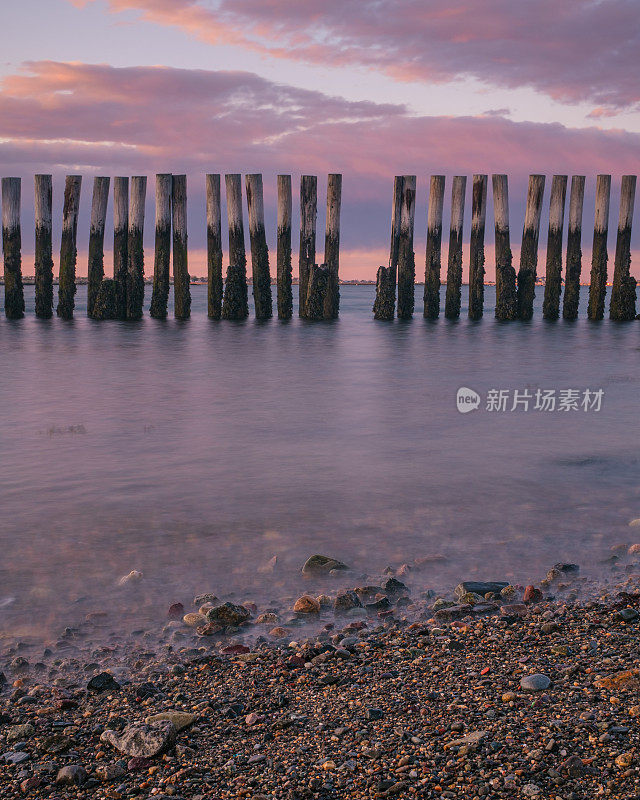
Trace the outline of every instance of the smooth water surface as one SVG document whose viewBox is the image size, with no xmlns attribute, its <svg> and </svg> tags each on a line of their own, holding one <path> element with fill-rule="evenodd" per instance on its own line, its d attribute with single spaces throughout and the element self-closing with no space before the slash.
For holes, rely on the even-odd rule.
<svg viewBox="0 0 640 800">
<path fill-rule="evenodd" d="M 364 574 L 436 553 L 448 558 L 428 568 L 422 579 L 436 587 L 471 576 L 528 580 L 558 561 L 597 562 L 614 542 L 634 540 L 629 520 L 640 515 L 640 463 L 638 445 L 640 324 L 543 323 L 541 316 L 542 289 L 538 289 L 536 317 L 531 323 L 498 324 L 493 318 L 494 290 L 487 286 L 486 317 L 481 323 L 460 322 L 427 322 L 420 316 L 422 287 L 416 287 L 416 317 L 409 323 L 375 323 L 371 313 L 375 287 L 341 287 L 341 318 L 336 323 L 212 322 L 206 318 L 206 286 L 194 286 L 191 321 L 93 322 L 84 317 L 85 287 L 79 288 L 75 321 L 40 321 L 33 316 L 33 287 L 27 287 L 29 311 L 22 322 L 0 321 L 0 487 L 0 597 L 15 598 L 0 614 L 13 626 L 56 619 L 67 609 L 108 597 L 117 578 L 134 568 L 143 571 L 149 597 L 163 604 L 204 590 L 270 597 L 299 589 L 299 566 L 310 553 L 321 552 L 340 558 Z M 488 413 L 483 402 L 488 389 L 605 389 L 601 411 Z M 462 416 L 456 409 L 456 391 L 464 385 L 484 397 L 479 410 Z M 276 554 L 279 562 L 272 575 L 257 570 Z"/>
</svg>

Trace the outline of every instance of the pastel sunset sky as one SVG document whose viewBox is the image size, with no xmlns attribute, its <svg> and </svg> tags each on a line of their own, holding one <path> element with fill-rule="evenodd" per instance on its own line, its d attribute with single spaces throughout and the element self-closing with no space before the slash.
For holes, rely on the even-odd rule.
<svg viewBox="0 0 640 800">
<path fill-rule="evenodd" d="M 640 17 L 637 0 L 22 0 L 2 8 L 0 80 L 0 174 L 23 177 L 24 274 L 31 274 L 34 172 L 54 173 L 55 236 L 59 235 L 64 174 L 83 174 L 78 273 L 85 276 L 92 176 L 149 174 L 146 241 L 153 243 L 153 173 L 187 172 L 189 183 L 190 273 L 205 275 L 204 173 L 263 172 L 269 244 L 273 251 L 275 236 L 275 175 L 311 173 L 319 175 L 319 242 L 322 238 L 326 172 L 343 172 L 341 277 L 374 278 L 378 265 L 387 262 L 393 175 L 410 173 L 418 176 L 415 249 L 418 278 L 423 276 L 429 174 L 446 174 L 448 195 L 453 174 L 505 172 L 510 176 L 512 246 L 518 255 L 528 174 L 547 173 L 541 244 L 544 253 L 551 174 L 587 175 L 583 233 L 583 280 L 588 276 L 596 173 L 613 174 L 609 244 L 613 259 L 621 174 L 638 172 L 640 160 Z M 491 191 L 487 217 L 488 279 L 493 279 Z M 638 276 L 640 237 L 636 226 L 632 272 Z M 465 243 L 470 225 L 470 188 L 468 184 Z M 448 227 L 449 202 L 446 198 L 444 226 Z"/>
</svg>

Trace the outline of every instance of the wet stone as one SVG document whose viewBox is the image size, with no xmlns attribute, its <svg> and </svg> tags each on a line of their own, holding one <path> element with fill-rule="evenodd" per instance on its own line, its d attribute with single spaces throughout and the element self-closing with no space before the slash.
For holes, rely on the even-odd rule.
<svg viewBox="0 0 640 800">
<path fill-rule="evenodd" d="M 520 680 L 520 686 L 523 691 L 530 692 L 537 692 L 544 691 L 549 688 L 551 681 L 546 675 L 539 673 L 525 676 Z"/>
</svg>

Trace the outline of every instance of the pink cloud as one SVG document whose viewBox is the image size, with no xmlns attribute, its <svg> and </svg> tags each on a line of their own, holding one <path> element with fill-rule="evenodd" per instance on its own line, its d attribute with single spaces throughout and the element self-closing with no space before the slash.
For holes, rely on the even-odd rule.
<svg viewBox="0 0 640 800">
<path fill-rule="evenodd" d="M 587 101 L 618 108 L 638 105 L 640 92 L 634 69 L 640 44 L 640 21 L 635 0 L 528 0 L 524 3 L 507 0 L 402 0 L 219 0 L 214 9 L 202 0 L 107 0 L 112 11 L 138 10 L 144 20 L 178 28 L 206 42 L 239 45 L 277 57 L 324 65 L 361 65 L 387 74 L 399 80 L 447 81 L 460 76 L 471 77 L 498 87 L 531 87 L 556 99 L 570 102 Z M 95 0 L 69 0 L 79 7 Z"/>
<path fill-rule="evenodd" d="M 59 184 L 64 172 L 82 172 L 86 177 L 83 193 L 85 219 L 92 174 L 152 174 L 157 171 L 186 172 L 190 177 L 190 241 L 196 250 L 204 245 L 204 172 L 264 172 L 267 220 L 271 233 L 274 228 L 275 175 L 279 172 L 298 174 L 344 172 L 342 241 L 346 251 L 361 253 L 354 258 L 371 258 L 387 247 L 392 179 L 394 174 L 418 174 L 416 249 L 419 274 L 423 257 L 428 174 L 462 174 L 502 172 L 509 173 L 514 246 L 519 243 L 527 176 L 532 172 L 587 175 L 590 199 L 596 172 L 613 173 L 616 181 L 622 173 L 633 172 L 640 158 L 640 135 L 622 131 L 568 128 L 558 124 L 517 123 L 496 115 L 476 117 L 415 117 L 401 106 L 353 102 L 270 82 L 248 72 L 193 71 L 169 68 L 117 68 L 105 65 L 37 62 L 0 82 L 0 172 L 25 176 L 25 215 L 30 214 L 27 185 L 32 186 L 33 172 L 55 172 Z M 374 262 L 366 265 L 366 274 L 372 278 L 381 260 L 377 254 Z M 585 213 L 585 248 L 590 242 L 588 204 Z M 617 198 L 612 199 L 612 226 L 614 230 Z M 81 245 L 88 226 L 81 218 Z M 319 226 L 323 221 L 321 194 Z M 488 231 L 493 222 L 489 208 Z"/>
</svg>

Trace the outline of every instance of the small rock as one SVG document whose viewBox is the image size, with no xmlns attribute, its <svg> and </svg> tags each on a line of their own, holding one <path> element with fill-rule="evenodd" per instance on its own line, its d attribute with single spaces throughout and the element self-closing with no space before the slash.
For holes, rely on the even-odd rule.
<svg viewBox="0 0 640 800">
<path fill-rule="evenodd" d="M 25 724 L 12 726 L 7 729 L 6 734 L 6 740 L 8 744 L 23 741 L 31 738 L 35 732 L 33 725 L 27 723 Z"/>
<path fill-rule="evenodd" d="M 206 603 L 214 604 L 218 602 L 218 598 L 215 594 L 211 593 L 206 593 L 195 596 L 193 601 L 193 605 L 199 607 Z"/>
<path fill-rule="evenodd" d="M 532 783 L 527 783 L 522 789 L 522 793 L 524 797 L 534 798 L 539 797 L 542 793 L 542 788 L 536 784 Z"/>
<path fill-rule="evenodd" d="M 241 605 L 237 605 L 227 602 L 209 610 L 207 614 L 207 619 L 211 622 L 217 622 L 222 625 L 227 626 L 238 626 L 249 619 L 251 615 L 248 609 Z"/>
<path fill-rule="evenodd" d="M 302 574 L 306 576 L 312 576 L 327 575 L 333 570 L 348 570 L 349 568 L 346 564 L 327 556 L 317 554 L 310 557 L 305 563 L 302 568 Z"/>
<path fill-rule="evenodd" d="M 183 616 L 184 612 L 184 607 L 182 603 L 178 602 L 174 603 L 169 607 L 167 615 L 169 619 L 179 619 Z"/>
<path fill-rule="evenodd" d="M 481 595 L 482 597 L 489 592 L 498 594 L 509 585 L 507 582 L 499 581 L 486 582 L 464 581 L 455 588 L 455 593 L 458 598 L 460 598 L 468 592 Z"/>
<path fill-rule="evenodd" d="M 297 599 L 293 607 L 294 612 L 308 614 L 312 614 L 319 613 L 321 607 L 319 602 L 314 598 L 309 595 L 304 595 Z"/>
<path fill-rule="evenodd" d="M 88 779 L 88 775 L 84 767 L 77 765 L 68 765 L 59 770 L 55 781 L 57 785 L 69 785 L 82 786 Z"/>
<path fill-rule="evenodd" d="M 146 724 L 154 726 L 157 723 L 167 721 L 171 722 L 174 726 L 177 733 L 189 727 L 196 721 L 197 717 L 193 714 L 187 712 L 175 711 L 170 710 L 147 717 Z"/>
<path fill-rule="evenodd" d="M 129 574 L 122 577 L 118 580 L 118 586 L 124 586 L 135 585 L 141 582 L 143 578 L 143 573 L 136 570 L 132 570 Z"/>
<path fill-rule="evenodd" d="M 520 686 L 523 691 L 530 692 L 537 692 L 544 691 L 549 688 L 551 681 L 546 675 L 538 673 L 522 677 L 520 681 Z"/>
<path fill-rule="evenodd" d="M 532 585 L 528 585 L 525 589 L 523 599 L 525 603 L 537 603 L 543 600 L 543 594 L 541 590 Z"/>
<path fill-rule="evenodd" d="M 207 624 L 207 617 L 200 613 L 188 613 L 183 616 L 183 621 L 187 626 L 196 628 L 201 627 Z"/>
<path fill-rule="evenodd" d="M 170 721 L 153 724 L 155 725 L 134 724 L 128 725 L 121 734 L 109 729 L 105 730 L 100 737 L 101 741 L 109 744 L 122 753 L 132 757 L 151 758 L 173 747 L 176 740 L 176 729 Z"/>
<path fill-rule="evenodd" d="M 636 621 L 640 616 L 636 610 L 632 608 L 624 608 L 619 611 L 618 615 L 621 620 L 625 622 L 629 622 Z"/>
<path fill-rule="evenodd" d="M 334 601 L 334 609 L 336 613 L 343 613 L 355 608 L 359 608 L 363 606 L 358 596 L 355 591 L 347 591 L 337 595 Z"/>
<path fill-rule="evenodd" d="M 87 685 L 87 689 L 95 692 L 114 691 L 120 689 L 120 684 L 115 679 L 111 673 L 103 672 L 92 677 Z"/>
</svg>

